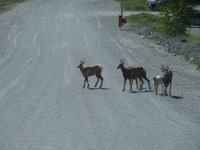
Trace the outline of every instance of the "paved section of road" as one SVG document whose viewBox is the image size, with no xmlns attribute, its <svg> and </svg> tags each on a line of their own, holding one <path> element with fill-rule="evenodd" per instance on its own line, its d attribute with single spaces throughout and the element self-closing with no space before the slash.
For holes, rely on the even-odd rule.
<svg viewBox="0 0 200 150">
<path fill-rule="evenodd" d="M 0 62 L 0 150 L 7 150 L 200 150 L 200 73 L 192 66 L 179 57 L 170 55 L 151 41 L 142 39 L 132 33 L 122 32 L 117 26 L 117 17 L 106 13 L 120 11 L 119 6 L 113 0 L 29 0 L 0 16 L 1 33 Z M 121 71 L 116 68 L 122 58 L 126 59 L 125 66 L 142 66 L 146 69 L 148 78 L 152 81 L 152 77 L 160 72 L 160 64 L 169 64 L 174 73 L 172 89 L 173 97 L 162 97 L 144 89 L 143 92 L 138 93 L 134 86 L 134 93 L 129 93 L 127 83 L 126 92 L 122 92 L 123 79 Z M 97 63 L 103 65 L 104 89 L 82 89 L 83 79 L 77 67 L 80 60 L 86 60 L 86 66 Z M 92 76 L 89 80 L 92 87 L 95 83 L 96 78 Z M 147 88 L 146 82 L 143 87 Z"/>
</svg>

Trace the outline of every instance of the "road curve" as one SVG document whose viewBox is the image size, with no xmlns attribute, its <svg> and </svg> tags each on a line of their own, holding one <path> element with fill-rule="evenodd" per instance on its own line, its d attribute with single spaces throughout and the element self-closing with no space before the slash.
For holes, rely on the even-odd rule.
<svg viewBox="0 0 200 150">
<path fill-rule="evenodd" d="M 199 71 L 180 57 L 169 54 L 161 47 L 153 42 L 132 33 L 121 31 L 117 26 L 117 18 L 112 12 L 120 11 L 118 4 L 111 0 L 29 0 L 9 11 L 0 15 L 0 53 L 0 150 L 7 150 L 200 150 L 200 81 Z M 125 92 L 122 92 L 123 79 L 121 71 L 116 69 L 121 58 L 125 58 L 125 66 L 142 66 L 146 69 L 148 78 L 151 78 L 160 72 L 160 64 L 169 64 L 174 74 L 172 89 L 173 97 L 162 97 L 146 90 L 138 93 L 134 86 L 134 92 L 130 94 L 128 83 Z M 103 74 L 104 80 L 103 89 L 82 89 L 83 83 L 83 78 L 77 67 L 80 60 L 86 60 L 86 65 L 99 64 L 103 67 Z M 95 77 L 89 77 L 91 88 L 95 83 Z M 147 88 L 146 82 L 143 87 Z"/>
</svg>

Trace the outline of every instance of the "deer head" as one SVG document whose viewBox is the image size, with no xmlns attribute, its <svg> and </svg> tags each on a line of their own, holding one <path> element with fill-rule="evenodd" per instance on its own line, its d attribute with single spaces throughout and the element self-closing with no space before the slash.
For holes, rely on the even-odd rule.
<svg viewBox="0 0 200 150">
<path fill-rule="evenodd" d="M 118 69 L 125 67 L 124 66 L 124 61 L 125 59 L 121 60 L 120 59 L 120 63 L 117 68 Z"/>
<path fill-rule="evenodd" d="M 166 66 L 166 67 L 163 65 L 161 65 L 161 72 L 162 70 L 163 74 L 166 74 L 169 70 L 169 65 Z"/>
<path fill-rule="evenodd" d="M 80 65 L 79 63 L 78 67 L 79 69 L 82 65 L 83 67 L 83 64 L 86 62 L 84 61 L 80 61 Z"/>
</svg>

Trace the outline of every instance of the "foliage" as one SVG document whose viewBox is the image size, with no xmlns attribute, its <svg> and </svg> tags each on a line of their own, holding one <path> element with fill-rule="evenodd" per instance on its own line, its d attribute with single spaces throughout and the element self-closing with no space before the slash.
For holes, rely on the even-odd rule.
<svg viewBox="0 0 200 150">
<path fill-rule="evenodd" d="M 189 13 L 192 8 L 192 7 L 190 4 L 190 0 L 168 0 L 166 4 L 160 8 L 161 12 L 161 17 L 159 17 L 158 22 L 158 29 L 163 32 L 169 35 L 175 36 L 180 35 L 184 35 L 186 32 L 186 28 L 190 26 L 190 22 Z"/>
</svg>

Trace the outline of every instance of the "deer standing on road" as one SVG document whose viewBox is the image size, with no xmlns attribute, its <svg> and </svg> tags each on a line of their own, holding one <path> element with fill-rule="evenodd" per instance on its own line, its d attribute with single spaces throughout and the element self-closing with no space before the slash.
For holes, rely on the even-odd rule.
<svg viewBox="0 0 200 150">
<path fill-rule="evenodd" d="M 157 93 L 159 85 L 161 85 L 162 90 L 162 94 L 160 95 L 163 95 L 163 80 L 162 82 L 163 76 L 159 75 L 158 75 L 154 77 L 153 78 L 153 82 L 155 94 L 157 95 Z"/>
<path fill-rule="evenodd" d="M 168 85 L 169 87 L 169 94 L 171 97 L 171 91 L 172 77 L 173 75 L 171 70 L 169 70 L 169 65 L 166 66 L 166 67 L 163 65 L 161 65 L 161 70 L 163 73 L 162 79 L 164 86 L 164 91 L 163 96 L 168 96 L 167 89 Z"/>
<path fill-rule="evenodd" d="M 118 26 L 120 27 L 127 23 L 127 21 L 123 16 L 123 9 L 121 7 L 121 15 L 118 16 Z"/>
<path fill-rule="evenodd" d="M 139 78 L 139 79 L 141 82 L 140 89 L 138 90 L 141 90 L 144 82 L 142 79 L 144 79 L 148 82 L 149 88 L 149 90 L 151 90 L 150 83 L 149 79 L 147 79 L 146 74 L 146 72 L 143 67 L 138 67 L 134 68 L 134 67 L 125 68 L 124 65 L 124 60 L 120 60 L 120 64 L 118 65 L 117 69 L 121 69 L 121 70 L 123 74 L 124 79 L 124 83 L 123 92 L 125 89 L 126 80 L 129 79 L 130 85 L 130 91 L 132 91 L 132 85 L 133 79 L 135 79 Z"/>
<path fill-rule="evenodd" d="M 95 87 L 96 87 L 100 79 L 101 79 L 101 83 L 99 88 L 101 88 L 103 83 L 103 78 L 101 74 L 103 68 L 101 66 L 97 65 L 85 67 L 82 65 L 86 62 L 83 61 L 80 61 L 80 63 L 78 67 L 80 70 L 83 76 L 84 78 L 85 76 L 84 84 L 83 88 L 85 88 L 85 85 L 86 81 L 88 85 L 87 88 L 89 88 L 89 84 L 88 77 L 91 76 L 96 75 L 97 79 L 97 81 L 95 85 Z"/>
</svg>

